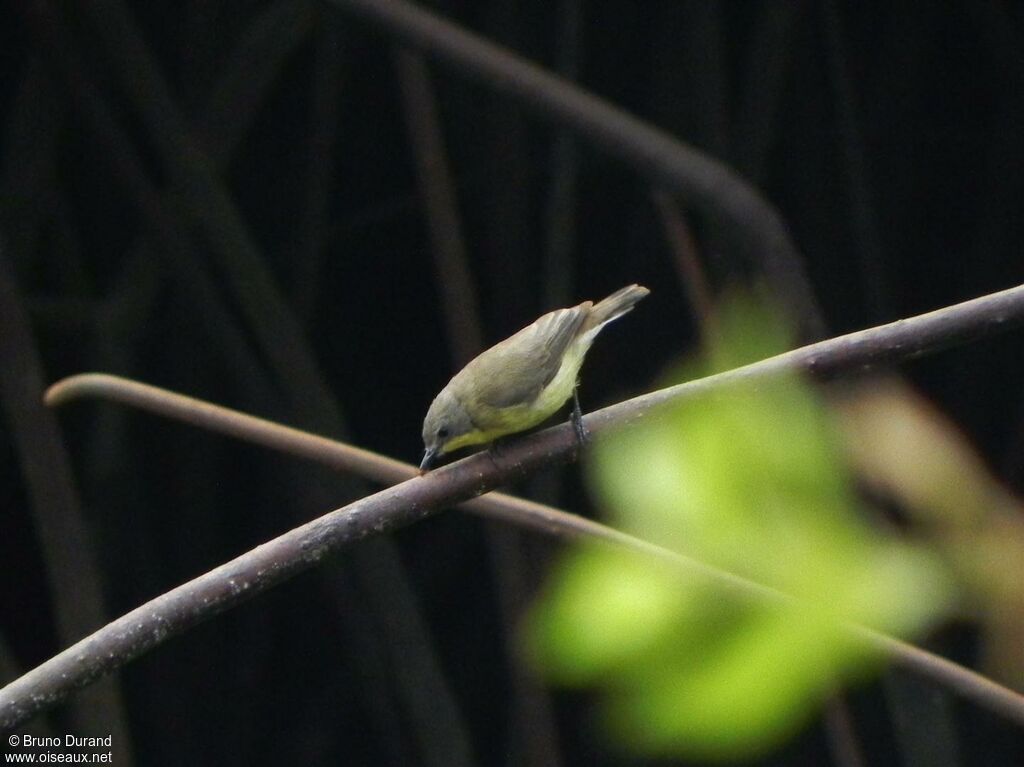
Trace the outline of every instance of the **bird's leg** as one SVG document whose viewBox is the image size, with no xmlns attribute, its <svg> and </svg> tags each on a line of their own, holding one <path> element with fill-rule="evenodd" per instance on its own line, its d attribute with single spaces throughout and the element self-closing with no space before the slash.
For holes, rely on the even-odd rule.
<svg viewBox="0 0 1024 767">
<path fill-rule="evenodd" d="M 497 463 L 495 459 L 502 457 L 502 446 L 504 442 L 504 437 L 498 437 L 490 442 L 486 450 L 487 454 L 495 468 L 498 468 Z"/>
<path fill-rule="evenodd" d="M 579 382 L 578 379 L 573 388 L 573 406 L 571 415 L 571 419 L 579 448 L 583 448 L 589 437 L 582 421 L 582 413 L 578 397 L 578 390 Z"/>
</svg>

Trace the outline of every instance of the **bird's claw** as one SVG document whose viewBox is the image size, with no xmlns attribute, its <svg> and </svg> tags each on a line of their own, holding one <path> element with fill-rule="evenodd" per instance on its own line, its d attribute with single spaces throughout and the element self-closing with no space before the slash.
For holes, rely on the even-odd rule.
<svg viewBox="0 0 1024 767">
<path fill-rule="evenodd" d="M 582 449 L 589 440 L 589 435 L 582 421 L 582 413 L 578 397 L 578 381 L 573 390 L 573 405 L 571 418 L 577 442 L 578 448 Z"/>
</svg>

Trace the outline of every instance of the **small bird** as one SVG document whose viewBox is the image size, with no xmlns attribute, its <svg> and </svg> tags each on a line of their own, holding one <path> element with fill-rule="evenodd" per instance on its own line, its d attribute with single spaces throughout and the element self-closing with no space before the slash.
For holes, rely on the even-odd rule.
<svg viewBox="0 0 1024 767">
<path fill-rule="evenodd" d="M 481 353 L 455 375 L 433 401 L 425 417 L 422 435 L 426 451 L 420 466 L 421 475 L 433 467 L 441 456 L 466 446 L 491 443 L 498 438 L 532 428 L 554 414 L 570 397 L 574 398 L 573 422 L 581 444 L 584 436 L 576 391 L 578 374 L 586 354 L 597 335 L 605 325 L 629 312 L 635 304 L 651 292 L 646 288 L 635 284 L 623 288 L 596 304 L 591 301 L 547 313 L 512 336 Z"/>
</svg>

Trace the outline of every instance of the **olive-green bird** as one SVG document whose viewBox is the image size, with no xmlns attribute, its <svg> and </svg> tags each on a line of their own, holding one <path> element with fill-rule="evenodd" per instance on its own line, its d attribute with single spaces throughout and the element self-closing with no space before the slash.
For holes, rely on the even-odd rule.
<svg viewBox="0 0 1024 767">
<path fill-rule="evenodd" d="M 548 313 L 512 336 L 481 353 L 456 374 L 432 402 L 423 424 L 424 456 L 420 468 L 422 474 L 434 466 L 439 457 L 463 447 L 489 443 L 500 437 L 526 430 L 543 422 L 574 396 L 580 367 L 596 336 L 606 324 L 629 312 L 650 291 L 640 285 L 629 285 L 596 304 L 590 301 Z M 583 436 L 579 415 L 578 401 L 574 401 L 574 424 L 581 441 Z"/>
</svg>

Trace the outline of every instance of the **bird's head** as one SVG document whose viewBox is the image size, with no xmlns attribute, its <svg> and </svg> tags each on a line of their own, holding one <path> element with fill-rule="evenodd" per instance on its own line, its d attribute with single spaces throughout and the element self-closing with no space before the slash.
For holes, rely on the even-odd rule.
<svg viewBox="0 0 1024 767">
<path fill-rule="evenodd" d="M 424 456 L 420 466 L 420 472 L 424 473 L 433 467 L 441 455 L 471 442 L 467 437 L 477 431 L 461 402 L 446 388 L 434 399 L 425 417 L 422 435 L 425 448 Z"/>
</svg>

